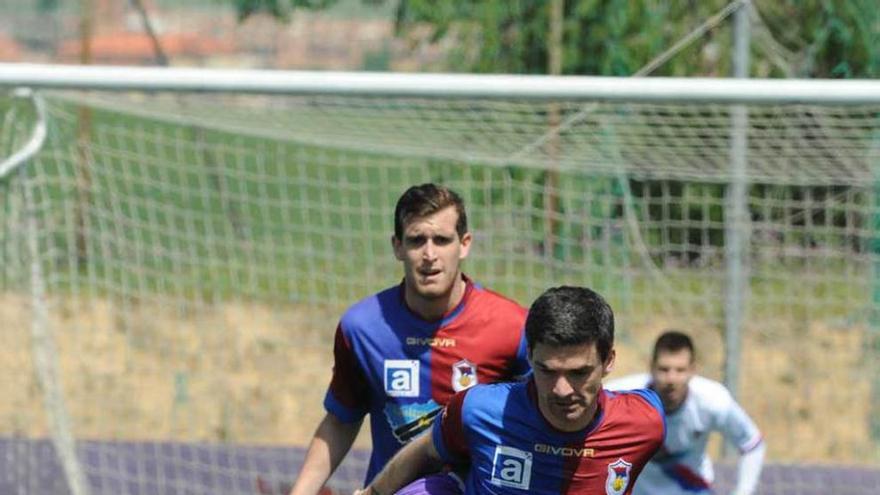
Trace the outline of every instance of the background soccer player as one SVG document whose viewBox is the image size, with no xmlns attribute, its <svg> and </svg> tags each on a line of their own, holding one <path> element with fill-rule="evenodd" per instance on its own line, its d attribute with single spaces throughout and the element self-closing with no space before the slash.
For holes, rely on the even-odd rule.
<svg viewBox="0 0 880 495">
<path fill-rule="evenodd" d="M 711 492 L 711 484 L 714 478 L 712 463 L 705 450 L 711 431 L 719 431 L 729 441 L 738 447 L 741 453 L 734 495 L 750 495 L 755 491 L 763 464 L 765 448 L 760 431 L 722 384 L 696 375 L 695 351 L 691 338 L 682 332 L 671 330 L 662 334 L 656 341 L 653 352 L 650 373 L 633 375 L 608 382 L 607 388 L 619 390 L 648 387 L 659 393 L 667 416 L 667 435 L 662 449 L 646 467 L 633 494 L 656 495 L 691 495 Z"/>
<path fill-rule="evenodd" d="M 664 417 L 659 397 L 649 389 L 610 394 L 602 388 L 602 380 L 614 365 L 614 321 L 611 309 L 601 296 L 587 288 L 560 287 L 548 290 L 531 305 L 526 322 L 526 332 L 533 375 L 527 382 L 480 385 L 458 394 L 449 402 L 440 421 L 428 432 L 400 451 L 366 489 L 358 491 L 357 495 L 389 495 L 414 478 L 445 463 L 471 463 L 465 483 L 465 494 L 508 493 L 566 494 L 573 493 L 619 495 L 628 494 L 644 465 L 663 443 Z"/>
<path fill-rule="evenodd" d="M 452 395 L 476 384 L 514 379 L 528 372 L 523 331 L 525 309 L 516 303 L 480 286 L 461 273 L 461 263 L 468 255 L 472 240 L 462 199 L 450 189 L 432 183 L 410 187 L 399 199 L 394 212 L 393 253 L 403 264 L 404 276 L 403 282 L 360 301 L 345 312 L 336 330 L 334 351 L 335 363 L 333 377 L 324 401 L 326 413 L 310 444 L 299 476 L 290 495 L 316 495 L 338 466 L 354 442 L 365 415 L 370 415 L 373 448 L 366 477 L 367 483 L 403 445 L 428 428 Z"/>
</svg>

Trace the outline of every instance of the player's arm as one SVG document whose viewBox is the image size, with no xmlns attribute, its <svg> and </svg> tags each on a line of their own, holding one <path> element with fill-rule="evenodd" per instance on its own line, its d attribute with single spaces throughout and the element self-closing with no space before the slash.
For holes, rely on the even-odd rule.
<svg viewBox="0 0 880 495">
<path fill-rule="evenodd" d="M 316 495 L 339 465 L 357 437 L 367 410 L 369 386 L 355 356 L 351 346 L 340 325 L 336 331 L 334 347 L 334 364 L 333 375 L 329 389 L 325 395 L 324 406 L 327 412 L 317 429 L 309 446 L 299 475 L 289 495 Z"/>
<path fill-rule="evenodd" d="M 422 475 L 427 473 L 439 471 L 443 465 L 440 455 L 434 446 L 432 431 L 428 430 L 427 432 L 419 436 L 402 448 L 385 466 L 365 489 L 356 491 L 355 495 L 391 495 Z"/>
<path fill-rule="evenodd" d="M 401 449 L 364 490 L 357 491 L 355 495 L 391 495 L 421 475 L 438 471 L 446 464 L 457 464 L 469 460 L 469 454 L 462 416 L 465 397 L 473 389 L 467 389 L 453 396 L 447 404 L 440 418 L 434 422 L 431 429 L 418 437 Z"/>
<path fill-rule="evenodd" d="M 737 483 L 732 495 L 752 495 L 756 490 L 763 464 L 766 448 L 766 444 L 762 441 L 748 452 L 743 453 L 739 459 L 737 477 Z"/>
<path fill-rule="evenodd" d="M 289 495 L 316 495 L 321 489 L 340 463 L 351 447 L 362 425 L 362 419 L 351 423 L 344 423 L 333 414 L 328 412 L 319 425 L 309 446 L 299 475 Z"/>
<path fill-rule="evenodd" d="M 766 448 L 761 433 L 755 424 L 743 409 L 731 398 L 730 403 L 722 429 L 722 433 L 729 442 L 737 446 L 741 452 L 737 472 L 737 482 L 732 495 L 752 495 L 757 488 L 763 465 Z"/>
</svg>

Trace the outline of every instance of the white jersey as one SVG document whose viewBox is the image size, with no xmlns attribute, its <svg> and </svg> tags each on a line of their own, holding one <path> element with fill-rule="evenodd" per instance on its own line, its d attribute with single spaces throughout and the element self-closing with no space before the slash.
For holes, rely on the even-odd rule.
<svg viewBox="0 0 880 495">
<path fill-rule="evenodd" d="M 706 452 L 709 435 L 712 431 L 718 431 L 731 443 L 739 448 L 742 453 L 747 453 L 762 444 L 762 435 L 754 423 L 721 383 L 695 375 L 689 382 L 689 390 L 685 401 L 678 410 L 666 416 L 666 437 L 662 447 L 640 474 L 632 495 L 691 495 L 710 492 L 710 486 L 714 478 L 713 466 Z M 624 390 L 649 387 L 651 383 L 651 374 L 645 373 L 625 377 L 605 383 L 604 387 L 610 390 Z"/>
</svg>

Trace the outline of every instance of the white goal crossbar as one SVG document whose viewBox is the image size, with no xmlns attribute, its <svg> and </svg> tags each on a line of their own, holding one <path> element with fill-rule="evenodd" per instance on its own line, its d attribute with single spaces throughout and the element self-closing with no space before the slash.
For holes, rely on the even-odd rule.
<svg viewBox="0 0 880 495">
<path fill-rule="evenodd" d="M 119 66 L 80 66 L 0 63 L 0 86 L 24 86 L 32 88 L 129 91 L 137 90 L 193 92 L 227 92 L 261 94 L 325 94 L 357 96 L 397 96 L 447 98 L 493 98 L 545 100 L 583 100 L 649 102 L 775 103 L 850 104 L 880 103 L 880 81 L 874 80 L 732 79 L 706 78 L 671 78 L 661 77 L 639 78 L 576 76 L 369 73 L 365 72 L 337 72 L 125 67 Z"/>
</svg>

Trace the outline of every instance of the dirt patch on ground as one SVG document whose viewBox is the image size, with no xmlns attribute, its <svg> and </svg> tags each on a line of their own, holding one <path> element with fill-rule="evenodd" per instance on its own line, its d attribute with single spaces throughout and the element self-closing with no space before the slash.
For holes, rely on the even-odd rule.
<svg viewBox="0 0 880 495">
<path fill-rule="evenodd" d="M 225 441 L 254 444 L 306 445 L 323 413 L 321 402 L 332 371 L 331 344 L 337 313 L 305 306 L 273 307 L 249 303 L 208 304 L 171 310 L 160 302 L 116 303 L 98 299 L 51 300 L 49 326 L 52 330 L 67 407 L 77 437 L 93 439 L 171 439 L 181 441 Z M 833 330 L 815 324 L 790 335 L 770 337 L 750 330 L 744 342 L 740 400 L 766 434 L 771 460 L 857 463 L 876 462 L 877 450 L 869 435 L 869 377 L 862 351 L 865 328 Z M 28 299 L 9 293 L 0 298 L 0 319 L 2 323 L 0 372 L 5 398 L 0 403 L 0 435 L 45 436 L 49 430 L 43 391 L 35 372 L 31 318 Z M 618 364 L 614 376 L 645 369 L 653 337 L 672 322 L 639 323 L 618 342 Z M 722 343 L 717 332 L 695 332 L 704 374 L 719 379 Z M 360 448 L 369 446 L 366 430 L 357 441 Z"/>
</svg>

